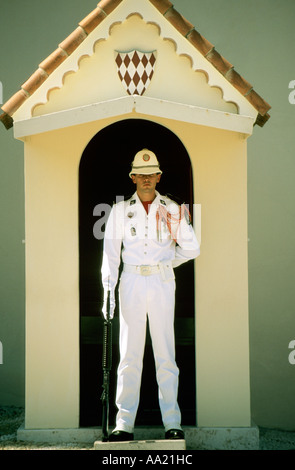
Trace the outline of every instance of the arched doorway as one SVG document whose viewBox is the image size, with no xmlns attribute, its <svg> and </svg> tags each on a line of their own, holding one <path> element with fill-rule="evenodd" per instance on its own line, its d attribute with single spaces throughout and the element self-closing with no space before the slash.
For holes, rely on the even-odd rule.
<svg viewBox="0 0 295 470">
<path fill-rule="evenodd" d="M 157 154 L 163 173 L 161 182 L 157 188 L 161 194 L 169 194 L 177 200 L 190 204 L 192 214 L 193 194 L 193 186 L 190 160 L 185 148 L 177 136 L 165 127 L 151 121 L 140 119 L 127 119 L 115 123 L 105 128 L 95 135 L 84 150 L 80 163 L 79 180 L 79 242 L 80 264 L 80 426 L 101 426 L 101 414 L 102 370 L 101 363 L 103 320 L 101 314 L 103 294 L 101 284 L 100 270 L 102 257 L 103 239 L 94 236 L 93 229 L 100 216 L 93 216 L 95 206 L 102 204 L 111 206 L 117 197 L 128 197 L 134 193 L 135 187 L 128 176 L 132 159 L 138 150 L 147 147 Z M 175 329 L 177 362 L 180 370 L 179 389 L 179 403 L 182 413 L 183 424 L 196 425 L 195 348 L 194 306 L 194 265 L 190 261 L 175 270 L 177 287 L 176 294 Z M 158 395 L 151 344 L 147 333 L 147 342 L 145 352 L 140 403 L 136 421 L 136 425 L 157 425 L 162 423 L 158 404 Z M 116 412 L 115 401 L 116 371 L 119 359 L 118 346 L 118 310 L 113 322 L 113 366 L 111 376 L 110 403 L 110 425 L 114 424 Z"/>
</svg>

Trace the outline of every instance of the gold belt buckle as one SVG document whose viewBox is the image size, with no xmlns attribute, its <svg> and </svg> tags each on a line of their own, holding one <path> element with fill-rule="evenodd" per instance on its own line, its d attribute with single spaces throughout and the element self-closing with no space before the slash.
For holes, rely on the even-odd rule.
<svg viewBox="0 0 295 470">
<path fill-rule="evenodd" d="M 151 271 L 151 270 L 150 266 L 145 265 L 141 265 L 140 268 L 140 274 L 144 276 L 150 275 Z"/>
</svg>

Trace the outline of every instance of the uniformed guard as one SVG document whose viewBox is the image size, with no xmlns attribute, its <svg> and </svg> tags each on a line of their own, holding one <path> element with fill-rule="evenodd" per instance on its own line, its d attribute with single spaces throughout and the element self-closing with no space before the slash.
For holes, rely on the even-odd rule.
<svg viewBox="0 0 295 470">
<path fill-rule="evenodd" d="M 143 149 L 135 155 L 129 175 L 136 186 L 136 192 L 129 200 L 119 202 L 113 206 L 106 226 L 102 267 L 102 279 L 104 290 L 104 303 L 103 312 L 106 316 L 106 302 L 108 290 L 110 293 L 111 314 L 113 318 L 115 306 L 115 290 L 118 279 L 118 272 L 122 256 L 123 268 L 119 288 L 120 310 L 120 360 L 117 373 L 117 382 L 116 403 L 118 410 L 115 429 L 109 437 L 110 441 L 128 441 L 133 439 L 134 426 L 139 400 L 146 330 L 146 321 L 148 317 L 156 370 L 156 375 L 159 391 L 159 402 L 166 439 L 184 439 L 184 434 L 181 425 L 181 415 L 177 400 L 179 371 L 175 361 L 174 322 L 175 292 L 175 283 L 174 268 L 187 261 L 196 258 L 201 251 L 192 226 L 188 219 L 185 206 L 180 206 L 167 197 L 159 194 L 155 189 L 162 175 L 156 155 L 148 149 Z"/>
</svg>

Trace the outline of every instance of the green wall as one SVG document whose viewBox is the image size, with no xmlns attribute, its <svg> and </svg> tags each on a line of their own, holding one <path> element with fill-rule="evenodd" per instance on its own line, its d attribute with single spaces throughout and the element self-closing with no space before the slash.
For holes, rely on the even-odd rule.
<svg viewBox="0 0 295 470">
<path fill-rule="evenodd" d="M 294 59 L 295 55 L 295 4 L 294 0 L 197 0 L 173 0 L 174 7 L 196 27 L 237 70 L 272 107 L 270 120 L 263 128 L 255 127 L 253 136 L 248 139 L 249 265 L 251 390 L 253 420 L 261 426 L 295 430 L 295 407 L 293 398 L 295 394 L 295 365 L 289 362 L 288 357 L 291 351 L 288 347 L 290 341 L 295 340 L 295 256 L 294 244 L 295 222 L 295 186 L 293 182 L 295 171 L 295 144 L 294 140 L 295 106 L 288 99 L 292 90 L 288 88 L 290 82 L 295 79 Z M 24 221 L 23 144 L 13 139 L 13 130 L 6 131 L 3 125 L 0 130 L 0 340 L 3 346 L 3 364 L 0 363 L 0 405 L 24 405 L 24 340 L 25 334 Z M 48 2 L 14 0 L 10 2 L 0 0 L 0 22 L 1 38 L 0 61 L 0 80 L 3 86 L 4 103 L 36 69 L 41 61 L 56 49 L 57 45 L 77 27 L 78 22 L 97 6 L 93 0 L 52 0 Z"/>
</svg>

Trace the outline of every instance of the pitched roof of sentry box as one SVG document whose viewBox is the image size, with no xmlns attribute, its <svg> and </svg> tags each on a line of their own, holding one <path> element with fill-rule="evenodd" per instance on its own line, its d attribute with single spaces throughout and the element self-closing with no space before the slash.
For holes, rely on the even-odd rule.
<svg viewBox="0 0 295 470">
<path fill-rule="evenodd" d="M 39 64 L 39 67 L 21 87 L 19 91 L 12 96 L 2 107 L 3 114 L 0 115 L 0 119 L 8 130 L 13 126 L 13 115 L 22 105 L 46 80 L 59 65 L 65 61 L 97 26 L 124 0 L 101 0 L 93 11 L 79 23 L 78 27 L 61 43 L 55 51 Z M 271 107 L 264 99 L 255 92 L 252 85 L 243 78 L 226 59 L 217 52 L 214 46 L 201 35 L 188 20 L 187 20 L 174 8 L 172 3 L 168 0 L 149 0 L 158 10 L 164 17 L 168 21 L 224 76 L 226 80 L 246 98 L 258 113 L 257 118 L 255 123 L 262 127 L 270 117 L 268 113 Z"/>
</svg>

